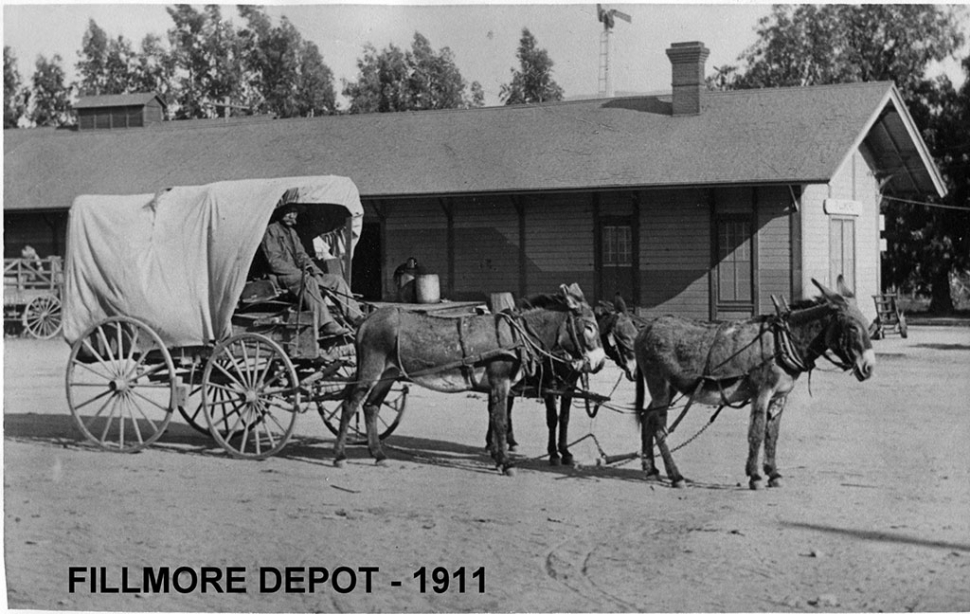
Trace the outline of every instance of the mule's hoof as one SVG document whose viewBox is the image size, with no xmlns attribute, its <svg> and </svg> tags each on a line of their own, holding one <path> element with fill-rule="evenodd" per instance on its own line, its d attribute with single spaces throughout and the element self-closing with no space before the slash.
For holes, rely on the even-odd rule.
<svg viewBox="0 0 970 614">
<path fill-rule="evenodd" d="M 508 477 L 515 477 L 517 471 L 515 467 L 509 466 L 510 467 L 505 467 L 502 474 Z"/>
<path fill-rule="evenodd" d="M 651 471 L 644 471 L 644 480 L 651 482 L 657 482 L 661 481 L 660 473 L 656 469 Z"/>
<path fill-rule="evenodd" d="M 344 468 L 344 467 L 346 463 L 346 459 L 336 459 L 333 461 L 334 467 L 339 468 Z"/>
<path fill-rule="evenodd" d="M 564 455 L 562 458 L 562 464 L 568 466 L 574 466 L 574 460 L 573 456 L 569 455 Z"/>
<path fill-rule="evenodd" d="M 512 443 L 508 444 L 508 450 L 510 453 L 514 453 L 518 451 L 518 445 L 516 444 L 510 444 Z"/>
<path fill-rule="evenodd" d="M 562 463 L 561 459 L 557 456 L 553 457 L 554 456 L 550 456 L 549 460 L 549 464 L 552 466 L 560 466 Z"/>
<path fill-rule="evenodd" d="M 781 488 L 783 485 L 783 481 L 780 475 L 776 477 L 769 478 L 768 485 L 769 488 Z"/>
<path fill-rule="evenodd" d="M 761 490 L 765 487 L 760 478 L 753 478 L 749 480 L 749 489 L 756 491 Z"/>
<path fill-rule="evenodd" d="M 684 478 L 680 478 L 671 482 L 671 487 L 675 489 L 685 489 L 687 485 Z"/>
<path fill-rule="evenodd" d="M 387 467 L 391 466 L 387 458 L 382 458 L 380 459 L 376 459 L 375 462 L 376 466 L 381 467 Z"/>
</svg>

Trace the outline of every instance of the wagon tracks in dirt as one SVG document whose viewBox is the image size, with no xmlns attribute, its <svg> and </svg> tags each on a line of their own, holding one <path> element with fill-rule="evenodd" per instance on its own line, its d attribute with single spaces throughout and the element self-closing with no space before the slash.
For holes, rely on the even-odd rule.
<svg viewBox="0 0 970 614">
<path fill-rule="evenodd" d="M 569 539 L 562 542 L 547 552 L 544 562 L 544 571 L 552 579 L 571 591 L 588 600 L 594 610 L 622 609 L 632 611 L 641 610 L 636 605 L 621 599 L 611 593 L 600 588 L 588 573 L 590 559 L 598 548 L 607 544 L 597 543 L 589 547 L 574 539 Z"/>
</svg>

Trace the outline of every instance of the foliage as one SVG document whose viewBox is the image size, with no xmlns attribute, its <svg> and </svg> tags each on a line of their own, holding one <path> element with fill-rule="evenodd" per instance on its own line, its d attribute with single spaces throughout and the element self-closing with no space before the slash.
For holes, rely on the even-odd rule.
<svg viewBox="0 0 970 614">
<path fill-rule="evenodd" d="M 229 21 L 223 20 L 219 5 L 207 5 L 201 13 L 189 5 L 177 5 L 166 9 L 175 24 L 167 33 L 176 65 L 175 88 L 176 118 L 196 118 L 217 117 L 223 110 L 230 115 L 234 104 L 243 97 L 243 50 L 242 42 Z"/>
<path fill-rule="evenodd" d="M 970 148 L 970 117 L 967 113 L 970 90 L 966 85 L 957 93 L 947 78 L 926 79 L 927 68 L 933 63 L 953 56 L 965 41 L 959 25 L 964 15 L 960 8 L 943 8 L 932 5 L 827 5 L 777 5 L 757 24 L 758 41 L 741 55 L 742 68 L 722 65 L 708 82 L 709 87 L 721 89 L 802 86 L 869 81 L 894 81 L 951 190 L 942 204 L 965 208 L 958 210 L 908 204 L 892 198 L 885 199 L 887 250 L 883 268 L 883 286 L 908 287 L 932 293 L 932 310 L 943 312 L 953 309 L 949 294 L 949 276 L 952 271 L 969 266 L 970 215 L 967 188 L 968 155 Z"/>
<path fill-rule="evenodd" d="M 49 61 L 43 56 L 38 56 L 35 66 L 35 71 L 32 77 L 32 97 L 33 107 L 29 114 L 31 120 L 38 126 L 49 126 L 58 127 L 68 125 L 73 122 L 70 100 L 70 89 L 65 84 L 65 72 L 61 66 L 62 58 L 56 53 Z"/>
<path fill-rule="evenodd" d="M 25 115 L 28 92 L 23 88 L 20 74 L 16 67 L 17 59 L 12 49 L 8 46 L 4 46 L 4 128 L 17 128 L 19 119 Z"/>
<path fill-rule="evenodd" d="M 332 71 L 326 66 L 316 45 L 303 40 L 296 28 L 284 16 L 279 26 L 273 27 L 269 18 L 259 6 L 239 6 L 239 14 L 247 21 L 248 27 L 240 30 L 239 35 L 243 50 L 252 109 L 261 113 L 274 113 L 281 117 L 308 116 L 335 113 L 336 105 Z"/>
<path fill-rule="evenodd" d="M 954 12 L 931 5 L 835 4 L 814 5 L 775 5 L 770 15 L 760 19 L 756 30 L 759 40 L 739 57 L 746 65 L 744 72 L 736 74 L 732 85 L 736 88 L 782 87 L 883 80 L 893 80 L 907 99 L 922 81 L 925 70 L 931 61 L 938 61 L 949 57 L 964 42 Z"/>
<path fill-rule="evenodd" d="M 134 50 L 130 41 L 121 36 L 111 40 L 92 18 L 82 40 L 82 47 L 76 67 L 80 80 L 77 84 L 78 95 L 97 95 L 124 94 L 140 92 L 153 92 L 165 97 L 171 90 L 171 82 L 175 67 L 175 60 L 164 48 L 161 38 L 152 33 L 145 36 L 138 51 Z"/>
<path fill-rule="evenodd" d="M 371 44 L 365 45 L 363 58 L 358 59 L 358 81 L 344 83 L 343 94 L 350 99 L 349 113 L 389 112 L 474 107 L 484 105 L 484 97 L 480 84 L 474 81 L 469 88 L 456 65 L 452 51 L 446 46 L 436 53 L 427 38 L 419 33 L 415 33 L 410 51 L 405 51 L 392 44 L 380 52 Z"/>
<path fill-rule="evenodd" d="M 176 60 L 173 54 L 169 53 L 163 44 L 163 39 L 157 35 L 149 33 L 143 38 L 140 46 L 140 50 L 135 59 L 135 63 L 131 70 L 133 74 L 129 78 L 130 92 L 154 92 L 169 100 L 173 92 L 173 81 L 176 68 Z"/>
<path fill-rule="evenodd" d="M 945 76 L 919 94 L 924 102 L 916 107 L 932 110 L 924 114 L 923 122 L 926 127 L 922 132 L 947 183 L 949 192 L 942 202 L 943 207 L 932 207 L 891 200 L 886 208 L 886 236 L 889 250 L 884 261 L 883 274 L 884 284 L 923 294 L 930 294 L 930 311 L 945 313 L 952 310 L 951 278 L 970 268 L 970 55 L 961 62 L 967 78 L 958 92 Z"/>
<path fill-rule="evenodd" d="M 500 98 L 506 105 L 521 104 L 531 104 L 562 100 L 565 91 L 552 79 L 552 69 L 554 62 L 548 56 L 546 50 L 537 48 L 537 42 L 534 36 L 528 29 L 524 27 L 516 56 L 520 63 L 520 70 L 512 69 L 512 82 L 501 86 Z"/>
</svg>

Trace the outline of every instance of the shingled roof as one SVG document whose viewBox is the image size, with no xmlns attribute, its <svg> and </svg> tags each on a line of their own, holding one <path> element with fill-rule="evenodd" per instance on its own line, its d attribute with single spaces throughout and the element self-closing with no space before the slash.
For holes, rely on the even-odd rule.
<svg viewBox="0 0 970 614">
<path fill-rule="evenodd" d="M 872 149 L 889 187 L 899 192 L 944 192 L 943 182 L 892 83 L 855 84 L 703 93 L 701 113 L 693 116 L 672 116 L 670 97 L 654 96 L 575 101 L 529 106 L 249 121 L 189 120 L 125 130 L 78 132 L 67 130 L 8 130 L 4 132 L 5 209 L 67 208 L 78 194 L 153 192 L 166 186 L 203 184 L 221 180 L 327 174 L 351 176 L 364 198 L 774 183 L 799 184 L 829 182 L 863 140 Z"/>
<path fill-rule="evenodd" d="M 79 98 L 78 102 L 74 106 L 75 109 L 127 106 L 142 106 L 157 98 L 162 106 L 167 106 L 164 99 L 160 96 L 154 93 L 138 93 L 136 94 L 127 94 L 84 96 Z"/>
</svg>

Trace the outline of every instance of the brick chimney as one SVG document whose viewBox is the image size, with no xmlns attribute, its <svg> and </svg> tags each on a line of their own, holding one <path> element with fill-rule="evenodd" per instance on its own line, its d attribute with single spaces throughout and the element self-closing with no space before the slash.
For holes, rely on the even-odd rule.
<svg viewBox="0 0 970 614">
<path fill-rule="evenodd" d="M 705 85 L 705 62 L 711 52 L 702 42 L 691 42 L 673 43 L 666 53 L 672 65 L 673 109 L 673 115 L 696 115 L 700 113 L 700 94 Z"/>
</svg>

